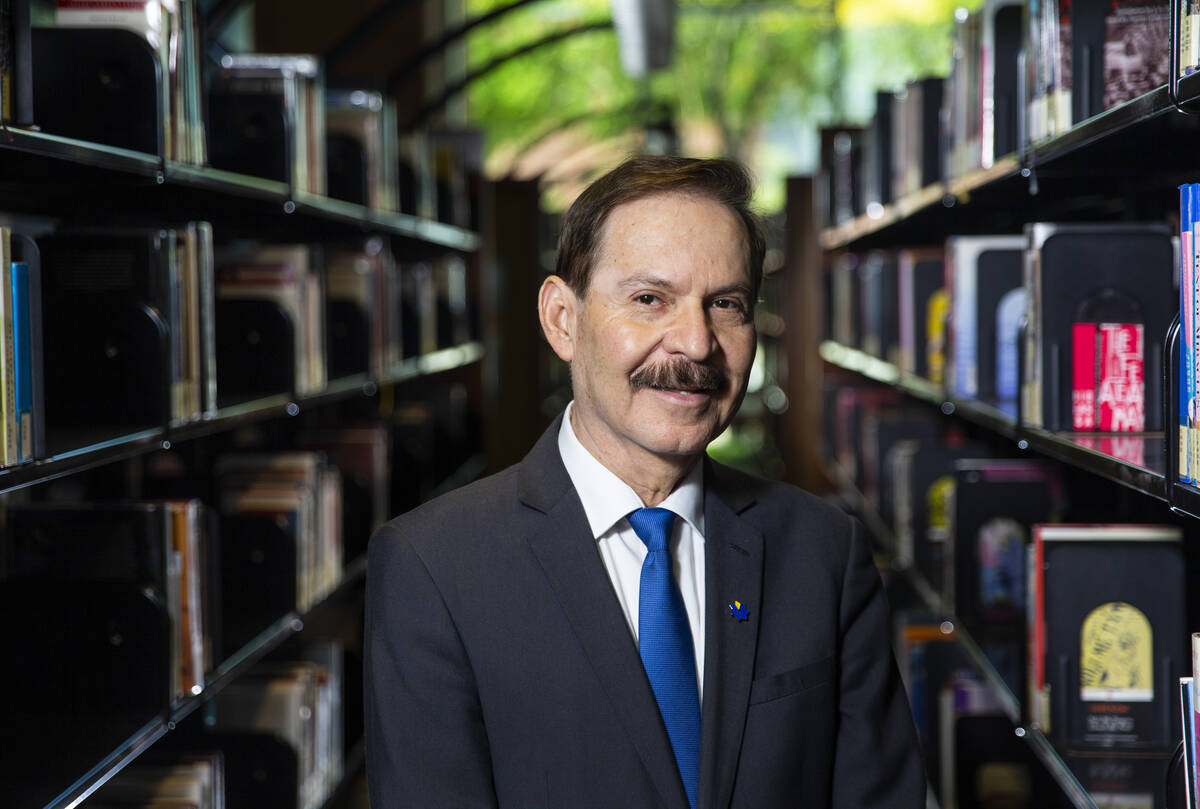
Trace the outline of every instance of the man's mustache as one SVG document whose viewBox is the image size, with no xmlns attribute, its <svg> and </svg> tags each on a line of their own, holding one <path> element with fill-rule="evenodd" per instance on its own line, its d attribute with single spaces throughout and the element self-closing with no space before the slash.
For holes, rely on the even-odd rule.
<svg viewBox="0 0 1200 809">
<path fill-rule="evenodd" d="M 719 391 L 725 385 L 725 375 L 714 367 L 682 358 L 676 359 L 641 367 L 631 374 L 630 379 L 631 386 L 634 391 L 647 388 L 652 389 L 712 393 Z"/>
</svg>

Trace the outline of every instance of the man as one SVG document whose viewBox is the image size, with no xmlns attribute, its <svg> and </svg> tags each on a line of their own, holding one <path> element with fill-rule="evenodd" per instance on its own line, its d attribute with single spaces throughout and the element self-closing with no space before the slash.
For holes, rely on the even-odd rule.
<svg viewBox="0 0 1200 809">
<path fill-rule="evenodd" d="M 366 645 L 367 768 L 372 807 L 510 807 L 514 809 L 786 809 L 923 807 L 925 786 L 912 724 L 890 651 L 887 608 L 865 539 L 851 518 L 798 489 L 745 476 L 704 458 L 705 446 L 729 424 L 744 395 L 757 341 L 752 318 L 765 253 L 761 228 L 748 206 L 751 187 L 744 170 L 729 161 L 642 157 L 627 162 L 586 189 L 565 217 L 555 274 L 542 284 L 537 309 L 549 344 L 571 367 L 574 401 L 519 465 L 404 514 L 380 530 L 369 547 Z"/>
</svg>

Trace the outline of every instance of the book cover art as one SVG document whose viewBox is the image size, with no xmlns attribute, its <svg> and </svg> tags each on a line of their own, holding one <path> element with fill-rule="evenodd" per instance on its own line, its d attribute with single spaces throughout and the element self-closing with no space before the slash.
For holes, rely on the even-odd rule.
<svg viewBox="0 0 1200 809">
<path fill-rule="evenodd" d="M 1150 0 L 1114 0 L 1105 19 L 1103 108 L 1108 109 L 1156 89 L 1167 81 L 1169 53 L 1162 43 L 1170 41 L 1170 16 L 1169 5 Z"/>
<path fill-rule="evenodd" d="M 1188 659 L 1184 644 L 1184 573 L 1179 528 L 1167 526 L 1133 525 L 1042 525 L 1035 527 L 1036 572 L 1031 608 L 1031 637 L 1030 681 L 1033 697 L 1033 718 L 1056 743 L 1079 749 L 1128 749 L 1152 751 L 1168 749 L 1179 737 L 1174 689 L 1165 685 L 1176 682 Z"/>
</svg>

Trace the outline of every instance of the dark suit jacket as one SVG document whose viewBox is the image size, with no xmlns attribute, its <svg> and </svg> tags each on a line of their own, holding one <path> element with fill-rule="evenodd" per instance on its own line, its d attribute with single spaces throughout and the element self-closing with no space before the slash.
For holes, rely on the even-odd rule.
<svg viewBox="0 0 1200 809">
<path fill-rule="evenodd" d="M 687 809 L 687 801 L 651 689 L 582 508 L 557 450 L 558 419 L 520 464 L 398 517 L 378 531 L 369 548 L 365 663 L 367 768 L 372 808 L 503 807 L 514 809 Z M 762 481 L 706 460 L 705 530 L 706 630 L 699 807 L 705 809 L 818 809 L 822 807 L 922 809 L 926 785 L 911 718 L 890 649 L 888 610 L 866 542 L 854 520 L 793 486 Z M 748 619 L 737 621 L 727 605 L 736 600 L 749 609 Z"/>
</svg>

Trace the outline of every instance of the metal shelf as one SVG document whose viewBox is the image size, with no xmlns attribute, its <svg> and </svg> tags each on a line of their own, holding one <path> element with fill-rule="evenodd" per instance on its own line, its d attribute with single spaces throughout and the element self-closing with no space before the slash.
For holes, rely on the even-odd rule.
<svg viewBox="0 0 1200 809">
<path fill-rule="evenodd" d="M 1063 754 L 1038 729 L 1023 725 L 1020 700 L 1012 691 L 967 628 L 946 606 L 939 595 L 915 567 L 906 566 L 895 568 L 912 586 L 928 609 L 953 625 L 952 637 L 964 652 L 985 683 L 996 697 L 1006 717 L 1014 726 L 1014 733 L 1029 745 L 1036 756 L 1076 809 L 1098 809 L 1097 804 L 1083 787 L 1063 758 Z M 838 482 L 842 496 L 873 531 L 880 531 L 879 538 L 884 545 L 896 546 L 891 530 L 866 498 L 851 482 L 843 470 L 833 462 L 829 462 L 831 469 L 831 477 Z"/>
<path fill-rule="evenodd" d="M 8 183 L 27 188 L 30 181 L 46 199 L 27 193 L 9 195 L 8 206 L 32 213 L 50 214 L 78 208 L 79 185 L 102 185 L 106 192 L 102 210 L 140 211 L 162 217 L 221 220 L 222 214 L 228 217 L 231 227 L 240 223 L 255 232 L 269 221 L 285 225 L 290 221 L 330 236 L 376 233 L 397 238 L 415 250 L 448 249 L 467 253 L 479 249 L 480 236 L 469 230 L 396 212 L 383 211 L 328 197 L 293 191 L 287 183 L 203 166 L 166 161 L 154 155 L 43 133 L 38 130 L 10 128 L 0 130 L 0 162 Z M 59 207 L 74 195 L 76 205 L 66 208 Z M 113 197 L 120 197 L 120 205 L 111 205 Z"/>
<path fill-rule="evenodd" d="M 1017 423 L 1015 413 L 1004 411 L 994 404 L 948 396 L 943 389 L 927 381 L 903 372 L 891 364 L 831 341 L 824 341 L 819 348 L 820 355 L 826 362 L 874 381 L 889 385 L 911 397 L 939 407 L 943 414 L 960 418 L 1014 442 L 1018 450 L 1029 450 L 1118 483 L 1167 503 L 1165 443 L 1163 433 L 1055 433 Z M 1200 489 L 1195 489 L 1191 503 L 1200 515 Z"/>
<path fill-rule="evenodd" d="M 172 443 L 206 436 L 225 431 L 238 425 L 298 414 L 306 407 L 319 407 L 361 395 L 374 395 L 380 385 L 400 383 L 471 365 L 482 359 L 484 351 L 481 343 L 471 342 L 406 360 L 378 381 L 363 374 L 331 381 L 325 390 L 308 396 L 296 397 L 281 394 L 222 408 L 210 416 L 201 420 L 146 430 L 79 446 L 44 459 L 0 470 L 0 494 L 56 479 L 124 459 L 170 447 Z"/>
<path fill-rule="evenodd" d="M 1111 197 L 1114 185 L 1124 193 L 1174 185 L 1161 179 L 1192 170 L 1177 152 L 1200 132 L 1198 116 L 1177 115 L 1167 84 L 1081 122 L 1065 132 L 998 159 L 992 166 L 927 186 L 869 214 L 864 214 L 820 232 L 820 245 L 825 250 L 894 246 L 906 243 L 934 243 L 950 233 L 972 231 L 999 232 L 1044 218 L 1098 216 L 1103 204 L 1079 211 L 1055 207 L 1065 197 Z M 1180 79 L 1180 102 L 1200 100 L 1200 75 L 1194 74 Z M 1055 192 L 1053 182 L 1070 179 L 1071 189 L 1064 194 Z M 1039 186 L 1049 186 L 1052 193 L 1039 193 Z M 1096 166 L 1104 166 L 1106 171 L 1097 173 Z M 971 212 L 982 215 L 973 220 Z"/>
<path fill-rule="evenodd" d="M 340 596 L 363 581 L 366 573 L 366 555 L 345 566 L 338 585 L 319 603 L 303 614 L 293 611 L 281 617 L 208 674 L 203 691 L 179 701 L 166 714 L 151 721 L 120 745 L 62 793 L 47 804 L 45 809 L 74 809 L 147 749 L 176 727 L 185 718 L 211 699 L 230 683 L 290 637 L 304 630 L 305 620 L 316 616 L 328 605 L 336 602 Z"/>
</svg>

